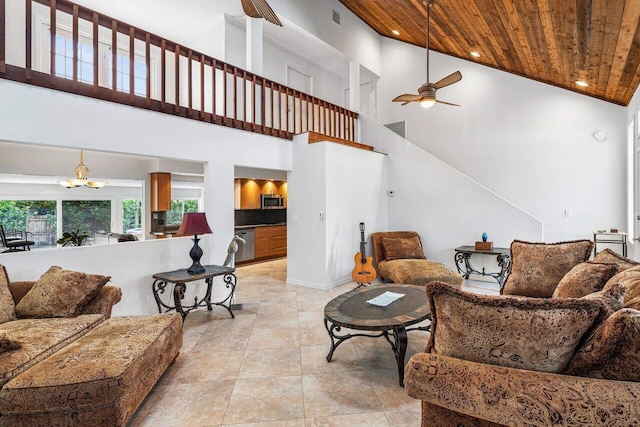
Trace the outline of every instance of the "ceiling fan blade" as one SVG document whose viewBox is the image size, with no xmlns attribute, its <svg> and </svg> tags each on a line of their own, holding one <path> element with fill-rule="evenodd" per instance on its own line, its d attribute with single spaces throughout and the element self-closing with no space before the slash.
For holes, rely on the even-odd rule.
<svg viewBox="0 0 640 427">
<path fill-rule="evenodd" d="M 251 0 L 241 0 L 243 10 L 246 15 L 253 18 L 262 18 L 261 14 L 257 11 L 253 4 Z"/>
<path fill-rule="evenodd" d="M 408 94 L 402 94 L 404 95 L 400 95 L 393 99 L 393 102 L 401 102 L 405 103 L 402 105 L 406 105 L 406 103 L 412 102 L 420 100 L 421 96 L 420 95 Z"/>
<path fill-rule="evenodd" d="M 437 100 L 435 101 L 438 103 L 440 103 L 452 106 L 461 106 L 457 104 L 456 104 L 443 101 Z"/>
<path fill-rule="evenodd" d="M 275 13 L 267 3 L 266 0 L 251 0 L 253 5 L 259 12 L 263 18 L 272 23 L 278 26 L 283 26 L 283 25 Z"/>
<path fill-rule="evenodd" d="M 447 86 L 456 83 L 462 79 L 462 74 L 458 71 L 457 71 L 445 77 L 437 82 L 433 85 L 436 90 Z"/>
</svg>

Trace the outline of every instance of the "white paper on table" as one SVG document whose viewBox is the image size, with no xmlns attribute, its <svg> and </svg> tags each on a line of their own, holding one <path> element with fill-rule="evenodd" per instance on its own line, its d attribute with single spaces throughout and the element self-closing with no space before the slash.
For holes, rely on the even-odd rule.
<svg viewBox="0 0 640 427">
<path fill-rule="evenodd" d="M 388 291 L 366 302 L 370 303 L 370 304 L 379 306 L 383 307 L 387 306 L 397 299 L 401 298 L 405 295 L 403 294 Z"/>
</svg>

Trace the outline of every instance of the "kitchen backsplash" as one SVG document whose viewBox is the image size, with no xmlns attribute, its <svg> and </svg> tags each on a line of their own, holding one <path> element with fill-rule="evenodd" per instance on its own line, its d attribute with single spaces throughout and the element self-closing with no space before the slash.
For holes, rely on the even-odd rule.
<svg viewBox="0 0 640 427">
<path fill-rule="evenodd" d="M 286 209 L 268 209 L 264 210 L 260 209 L 244 209 L 242 210 L 235 210 L 235 226 L 253 225 L 262 224 L 277 224 L 286 222 Z"/>
</svg>

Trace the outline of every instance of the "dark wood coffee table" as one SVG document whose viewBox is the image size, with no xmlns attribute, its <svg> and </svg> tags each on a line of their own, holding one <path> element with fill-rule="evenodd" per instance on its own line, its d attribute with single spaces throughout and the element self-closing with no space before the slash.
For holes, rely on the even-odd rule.
<svg viewBox="0 0 640 427">
<path fill-rule="evenodd" d="M 407 346 L 407 330 L 414 330 L 429 331 L 429 326 L 407 329 L 407 327 L 431 318 L 424 286 L 392 284 L 394 285 L 376 285 L 352 290 L 333 299 L 325 307 L 325 326 L 331 339 L 331 348 L 326 358 L 329 363 L 335 350 L 342 342 L 357 336 L 362 336 L 375 338 L 384 337 L 391 346 L 397 363 L 400 386 L 404 386 L 404 362 Z M 388 291 L 405 295 L 387 306 L 383 307 L 370 304 L 367 301 Z M 336 332 L 340 332 L 342 327 L 350 329 L 370 331 L 381 331 L 381 334 L 347 334 L 337 335 Z"/>
</svg>

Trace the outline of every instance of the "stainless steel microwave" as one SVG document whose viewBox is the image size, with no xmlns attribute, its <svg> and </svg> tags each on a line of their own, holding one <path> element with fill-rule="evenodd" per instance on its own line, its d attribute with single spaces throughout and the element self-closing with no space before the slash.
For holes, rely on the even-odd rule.
<svg viewBox="0 0 640 427">
<path fill-rule="evenodd" d="M 261 209 L 272 209 L 283 208 L 284 201 L 282 195 L 261 194 Z"/>
</svg>

